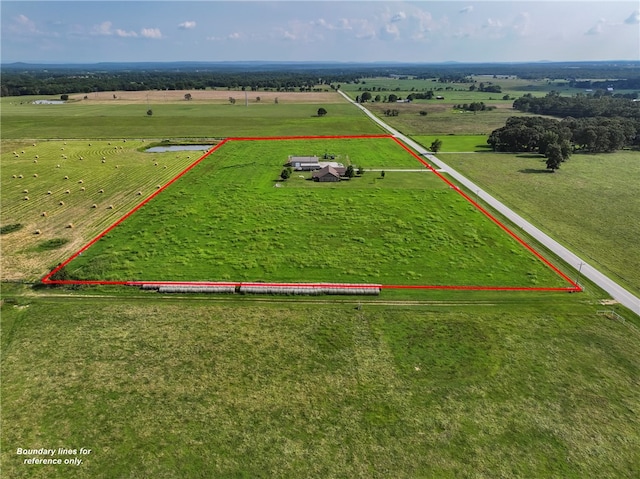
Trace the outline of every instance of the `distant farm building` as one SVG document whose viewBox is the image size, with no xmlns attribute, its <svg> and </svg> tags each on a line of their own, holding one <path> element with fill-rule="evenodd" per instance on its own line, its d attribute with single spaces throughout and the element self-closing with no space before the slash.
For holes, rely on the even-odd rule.
<svg viewBox="0 0 640 479">
<path fill-rule="evenodd" d="M 287 165 L 291 167 L 297 171 L 312 171 L 320 169 L 319 160 L 317 156 L 289 156 L 288 160 Z"/>
<path fill-rule="evenodd" d="M 326 166 L 315 172 L 312 175 L 313 180 L 319 182 L 339 182 L 341 175 L 334 167 L 330 166 Z"/>
</svg>

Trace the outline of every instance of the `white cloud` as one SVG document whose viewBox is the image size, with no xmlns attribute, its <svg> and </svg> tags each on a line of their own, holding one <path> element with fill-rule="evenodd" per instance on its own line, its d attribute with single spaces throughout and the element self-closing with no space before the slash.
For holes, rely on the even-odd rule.
<svg viewBox="0 0 640 479">
<path fill-rule="evenodd" d="M 127 32 L 127 31 L 120 29 L 116 29 L 115 32 L 116 35 L 120 37 L 126 38 L 127 37 L 137 37 L 138 35 L 136 32 L 132 31 Z"/>
<path fill-rule="evenodd" d="M 383 40 L 397 40 L 400 36 L 400 32 L 396 23 L 391 23 L 386 25 L 380 29 L 380 38 Z"/>
<path fill-rule="evenodd" d="M 242 38 L 242 34 L 238 32 L 234 32 L 234 33 L 229 34 L 227 38 L 231 40 L 237 40 L 241 38 Z"/>
<path fill-rule="evenodd" d="M 517 15 L 511 24 L 511 28 L 514 33 L 520 36 L 528 36 L 531 32 L 531 15 L 527 12 L 522 12 Z"/>
<path fill-rule="evenodd" d="M 194 29 L 196 26 L 196 22 L 194 21 L 187 21 L 180 23 L 177 27 L 184 30 L 189 29 Z"/>
<path fill-rule="evenodd" d="M 98 25 L 94 25 L 91 30 L 92 35 L 111 35 L 113 34 L 111 28 L 113 23 L 109 21 L 105 21 Z"/>
<path fill-rule="evenodd" d="M 626 24 L 635 25 L 640 24 L 640 10 L 636 10 L 626 19 L 624 23 Z"/>
<path fill-rule="evenodd" d="M 585 33 L 587 35 L 597 35 L 602 34 L 604 30 L 604 26 L 606 25 L 606 20 L 602 17 L 598 22 Z"/>
<path fill-rule="evenodd" d="M 492 18 L 488 18 L 484 24 L 483 23 L 483 28 L 491 28 L 498 29 L 502 27 L 503 26 L 501 21 L 499 20 L 493 20 Z"/>
<path fill-rule="evenodd" d="M 406 15 L 405 12 L 401 11 L 398 11 L 390 20 L 390 22 L 395 23 L 395 22 L 399 22 L 406 19 Z"/>
<path fill-rule="evenodd" d="M 463 14 L 472 12 L 474 8 L 473 6 L 467 6 L 458 11 Z"/>
<path fill-rule="evenodd" d="M 141 31 L 141 36 L 145 38 L 158 39 L 162 38 L 162 35 L 159 29 L 155 28 L 143 28 Z"/>
</svg>

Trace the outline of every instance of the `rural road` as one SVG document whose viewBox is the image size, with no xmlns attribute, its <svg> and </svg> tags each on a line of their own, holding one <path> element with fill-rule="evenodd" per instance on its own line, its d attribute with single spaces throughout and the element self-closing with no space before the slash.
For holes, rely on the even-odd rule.
<svg viewBox="0 0 640 479">
<path fill-rule="evenodd" d="M 447 174 L 471 191 L 476 193 L 477 197 L 509 219 L 513 223 L 531 236 L 571 266 L 576 269 L 576 278 L 579 270 L 581 276 L 586 277 L 608 293 L 617 301 L 640 316 L 640 299 L 605 275 L 544 233 L 458 172 L 443 162 L 423 147 L 417 143 L 388 125 L 360 104 L 355 102 L 339 89 L 338 91 L 345 99 L 359 108 L 376 123 L 395 137 L 402 141 L 439 168 L 446 170 Z"/>
</svg>

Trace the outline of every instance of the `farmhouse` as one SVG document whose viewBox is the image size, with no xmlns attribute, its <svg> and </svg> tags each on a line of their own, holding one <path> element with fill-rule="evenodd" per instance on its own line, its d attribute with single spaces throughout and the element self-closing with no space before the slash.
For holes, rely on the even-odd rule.
<svg viewBox="0 0 640 479">
<path fill-rule="evenodd" d="M 319 182 L 336 182 L 340 181 L 341 174 L 333 167 L 328 165 L 315 172 L 312 175 L 313 180 Z"/>
</svg>

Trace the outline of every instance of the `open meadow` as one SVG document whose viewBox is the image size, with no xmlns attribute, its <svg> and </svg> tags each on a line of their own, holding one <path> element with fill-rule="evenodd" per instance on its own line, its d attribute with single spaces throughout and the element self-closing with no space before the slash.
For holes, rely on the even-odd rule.
<svg viewBox="0 0 640 479">
<path fill-rule="evenodd" d="M 390 285 L 418 285 L 524 287 L 571 287 L 564 280 L 502 230 L 390 138 L 363 139 L 235 141 L 227 142 L 66 266 L 67 279 L 99 281 L 221 281 L 380 283 Z M 311 181 L 311 172 L 295 172 L 288 181 L 279 181 L 279 175 L 289 155 L 320 156 L 327 153 L 338 160 L 365 168 L 363 176 L 330 184 Z M 383 179 L 378 171 L 387 168 L 392 169 Z"/>
<path fill-rule="evenodd" d="M 1 333 L 1 456 L 3 477 L 55 479 L 136 478 L 469 478 L 493 477 L 634 478 L 640 468 L 639 319 L 586 280 L 583 293 L 520 291 L 383 290 L 380 297 L 293 297 L 160 294 L 122 286 L 45 286 L 31 283 L 197 159 L 196 152 L 146 153 L 140 149 L 165 139 L 190 143 L 228 136 L 353 135 L 382 133 L 358 109 L 348 104 L 306 101 L 240 105 L 213 99 L 148 104 L 105 97 L 104 102 L 79 101 L 65 105 L 20 105 L 17 98 L 2 98 L 1 187 L 2 227 L 21 223 L 20 229 L 2 235 Z M 78 263 L 89 277 L 105 264 L 123 268 L 108 274 L 128 276 L 156 264 L 155 276 L 189 269 L 209 278 L 211 263 L 219 275 L 312 274 L 319 278 L 385 278 L 421 285 L 448 271 L 467 282 L 509 281 L 539 284 L 560 279 L 430 172 L 391 172 L 422 167 L 391 139 L 344 142 L 338 141 L 229 141 L 157 196 L 110 233 L 92 260 Z M 588 164 L 574 155 L 555 175 L 514 172 L 512 161 L 533 162 L 516 168 L 538 170 L 540 159 L 448 152 L 443 159 L 471 176 L 495 169 L 495 179 L 483 185 L 520 212 L 516 190 L 535 190 L 530 181 L 558 181 L 574 164 L 581 181 L 551 190 L 541 183 L 530 196 L 549 208 L 566 212 L 569 192 L 582 189 L 580 211 L 590 213 L 601 207 L 600 196 L 614 203 L 616 190 L 590 177 Z M 295 175 L 285 182 L 277 180 L 288 155 L 334 154 L 366 170 L 361 177 L 335 184 L 316 184 Z M 17 448 L 90 448 L 79 466 L 25 464 Z M 453 145 L 443 138 L 443 151 L 466 151 L 487 133 L 487 124 L 471 128 L 471 115 Z M 548 214 L 538 224 L 552 232 L 565 219 Z M 621 237 L 636 230 L 606 211 Z M 627 185 L 633 175 L 618 171 L 608 177 Z M 626 169 L 634 159 L 618 154 L 601 159 L 617 158 Z M 614 247 L 631 252 L 629 237 Z M 185 253 L 168 263 L 168 253 L 181 250 Z M 432 138 L 446 129 L 417 132 Z M 314 116 L 320 106 L 328 110 L 326 118 Z"/>
</svg>

